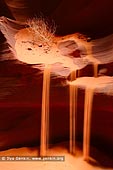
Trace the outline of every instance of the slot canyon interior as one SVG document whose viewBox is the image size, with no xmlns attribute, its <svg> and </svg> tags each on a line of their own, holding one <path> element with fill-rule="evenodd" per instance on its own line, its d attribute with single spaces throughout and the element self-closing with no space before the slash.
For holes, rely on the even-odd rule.
<svg viewBox="0 0 113 170">
<path fill-rule="evenodd" d="M 0 0 L 0 170 L 22 170 L 26 168 L 30 170 L 40 169 L 47 170 L 57 169 L 62 170 L 87 170 L 109 170 L 113 169 L 113 16 L 113 0 L 23 0 Z"/>
</svg>

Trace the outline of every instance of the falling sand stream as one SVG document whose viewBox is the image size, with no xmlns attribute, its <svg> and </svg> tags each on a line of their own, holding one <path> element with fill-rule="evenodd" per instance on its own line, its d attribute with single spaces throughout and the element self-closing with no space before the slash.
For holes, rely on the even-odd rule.
<svg viewBox="0 0 113 170">
<path fill-rule="evenodd" d="M 83 154 L 84 160 L 88 160 L 89 156 L 90 144 L 90 137 L 91 121 L 92 105 L 93 101 L 94 89 L 92 88 L 87 88 L 85 89 L 85 93 L 84 110 L 84 123 L 83 136 L 84 134 L 83 141 Z M 70 146 L 69 144 L 70 148 L 70 153 L 72 154 L 76 154 L 75 146 L 76 142 L 76 127 L 77 111 L 77 91 L 78 87 L 76 85 L 72 84 L 69 85 L 70 91 Z"/>
<path fill-rule="evenodd" d="M 40 150 L 40 154 L 41 156 L 45 156 L 47 155 L 47 151 L 49 142 L 49 100 L 50 84 L 50 67 L 51 66 L 47 65 L 44 70 L 43 77 L 43 83 L 42 98 L 42 106 L 41 121 L 41 135 Z"/>
<path fill-rule="evenodd" d="M 85 92 L 84 107 L 84 124 L 83 128 L 84 126 L 83 131 L 83 154 L 84 160 L 88 161 L 89 160 L 90 150 L 90 139 L 91 125 L 92 109 L 93 102 L 94 90 L 95 87 L 91 85 L 89 81 L 88 84 L 89 82 L 89 87 L 86 87 Z M 98 75 L 98 65 L 96 62 L 94 65 L 93 63 L 94 71 L 94 77 L 97 77 Z"/>
<path fill-rule="evenodd" d="M 43 81 L 42 100 L 42 104 L 41 123 L 41 134 L 40 151 L 40 155 L 42 156 L 46 156 L 49 143 L 49 102 L 50 84 L 50 66 L 46 66 L 44 70 L 43 77 Z M 93 102 L 94 88 L 90 88 L 90 84 L 89 87 L 86 87 L 85 92 L 84 111 L 84 126 L 83 135 L 84 133 L 83 142 L 83 155 L 85 160 L 88 160 L 90 148 L 90 136 L 91 122 L 92 104 Z M 70 126 L 70 133 L 69 149 L 71 154 L 76 154 L 75 146 L 76 140 L 76 126 L 77 108 L 77 88 L 78 88 L 75 84 L 71 84 L 71 82 L 69 86 L 70 102 L 70 118 L 69 122 Z M 75 80 L 76 82 L 76 77 L 77 71 L 75 71 L 71 73 L 71 80 Z M 89 81 L 88 83 L 90 83 Z M 96 68 L 97 70 L 97 67 Z"/>
<path fill-rule="evenodd" d="M 47 155 L 47 151 L 49 143 L 49 102 L 50 84 L 50 67 L 49 65 L 45 67 L 43 75 L 43 81 L 42 100 L 42 104 L 41 123 L 41 134 L 40 151 L 40 155 L 43 156 Z M 90 137 L 91 121 L 92 105 L 93 101 L 94 89 L 89 87 L 85 89 L 85 93 L 84 110 L 84 127 L 83 147 L 83 155 L 85 160 L 88 160 L 90 147 Z M 77 88 L 78 88 L 75 84 L 71 84 L 70 82 L 69 89 L 70 107 L 70 118 L 69 122 L 70 126 L 70 136 L 69 147 L 70 153 L 75 155 L 76 153 L 75 147 L 76 139 L 76 126 L 77 108 Z M 71 78 L 72 82 L 74 79 L 76 82 L 76 77 L 77 71 L 73 71 L 71 74 Z M 97 64 L 96 66 L 96 71 L 94 71 L 96 74 L 97 76 Z"/>
<path fill-rule="evenodd" d="M 85 89 L 85 93 L 84 110 L 84 133 L 83 150 L 84 158 L 88 157 L 89 153 L 90 137 L 90 129 L 91 117 L 92 107 L 93 93 L 95 91 L 91 88 L 87 88 Z M 69 84 L 69 93 L 70 109 L 70 141 L 69 147 L 70 153 L 75 154 L 76 151 L 75 150 L 76 133 L 76 128 L 77 106 L 77 86 L 73 84 Z M 77 76 L 79 77 L 80 71 L 81 70 L 74 70 L 76 71 L 72 71 L 70 77 L 71 81 L 76 80 Z M 94 72 L 94 77 L 97 77 L 98 75 L 98 64 L 96 63 L 93 64 Z"/>
<path fill-rule="evenodd" d="M 71 81 L 69 82 L 70 92 L 70 151 L 71 153 L 75 153 L 75 136 L 76 128 L 75 130 L 76 125 L 75 125 L 77 113 L 76 114 L 77 104 L 77 88 L 81 88 L 85 90 L 84 108 L 84 118 L 83 135 L 83 159 L 87 161 L 91 160 L 90 159 L 90 145 L 91 127 L 91 120 L 92 114 L 93 98 L 95 93 L 101 93 L 113 95 L 113 77 L 107 76 L 101 76 L 99 77 L 81 77 L 71 82 Z M 97 67 L 96 65 L 96 69 L 97 71 Z M 73 127 L 74 125 L 74 129 Z"/>
<path fill-rule="evenodd" d="M 84 109 L 84 119 L 83 138 L 83 154 L 84 160 L 88 160 L 89 159 L 90 145 L 90 137 L 91 121 L 92 107 L 94 92 L 94 88 L 90 83 L 89 85 L 90 81 L 89 83 L 88 81 L 89 87 L 86 87 L 85 92 Z M 77 90 L 78 88 L 76 84 L 71 84 L 70 82 L 69 86 L 69 90 L 70 106 L 70 138 L 69 147 L 70 153 L 75 155 L 76 153 L 75 147 L 76 139 L 76 128 L 77 110 Z M 77 72 L 76 70 L 71 73 L 71 81 L 76 81 Z M 93 65 L 94 69 L 94 77 L 97 77 L 98 73 L 98 64 L 95 64 Z M 90 84 L 91 85 L 91 89 L 90 86 Z"/>
<path fill-rule="evenodd" d="M 69 149 L 70 153 L 75 155 L 75 146 L 76 134 L 75 130 L 76 132 L 76 115 L 77 109 L 76 111 L 77 107 L 77 90 L 76 86 L 70 84 L 69 87 L 69 100 L 70 104 L 68 105 L 70 105 L 70 109 L 69 114 L 70 114 L 69 123 L 70 126 L 69 131 L 70 131 L 69 136 L 70 134 L 69 139 Z M 71 81 L 76 80 L 77 72 L 77 70 L 71 72 L 71 78 L 70 76 Z"/>
<path fill-rule="evenodd" d="M 85 94 L 84 109 L 84 122 L 83 137 L 83 154 L 84 160 L 87 160 L 88 161 L 90 153 L 90 139 L 91 123 L 92 107 L 94 93 L 94 89 L 92 88 L 86 88 L 85 90 Z"/>
<path fill-rule="evenodd" d="M 89 86 L 86 87 L 85 92 L 84 107 L 84 121 L 83 136 L 83 154 L 84 160 L 88 160 L 87 161 L 89 160 L 90 150 L 90 139 L 91 125 L 92 109 L 93 102 L 94 92 L 94 88 L 96 87 L 92 86 L 92 82 L 91 85 L 89 81 L 88 84 L 89 82 Z M 94 77 L 97 77 L 98 75 L 98 64 L 96 63 L 93 64 L 94 70 Z"/>
</svg>

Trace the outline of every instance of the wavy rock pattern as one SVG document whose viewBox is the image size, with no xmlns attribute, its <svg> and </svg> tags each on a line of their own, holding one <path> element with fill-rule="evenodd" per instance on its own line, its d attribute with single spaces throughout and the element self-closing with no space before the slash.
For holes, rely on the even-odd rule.
<svg viewBox="0 0 113 170">
<path fill-rule="evenodd" d="M 104 38 L 99 39 L 90 41 L 91 42 L 87 42 L 87 37 L 85 40 L 78 37 L 77 36 L 76 34 L 71 34 L 73 35 L 65 36 L 57 40 L 58 47 L 60 51 L 61 57 L 63 56 L 67 56 L 67 58 L 65 57 L 65 60 L 68 60 L 70 57 L 71 56 L 73 62 L 74 63 L 76 68 L 76 64 L 77 64 L 79 69 L 80 69 L 84 67 L 88 64 L 104 64 L 113 62 L 113 36 L 112 34 Z M 21 31 L 19 32 L 22 28 L 25 28 L 25 26 L 23 23 L 15 21 L 12 20 L 4 17 L 1 17 L 0 20 L 0 28 L 5 37 L 7 41 L 7 42 L 11 48 L 10 48 L 14 54 L 16 60 L 18 57 L 15 51 L 15 44 L 17 40 L 18 42 L 18 37 L 24 36 Z M 73 45 L 73 43 L 70 44 L 71 41 L 75 42 L 76 45 Z M 82 62 L 86 64 L 81 65 Z M 76 51 L 78 52 L 80 53 L 76 54 Z M 34 63 L 37 64 L 41 64 L 39 63 Z M 15 40 L 15 36 L 16 34 L 16 38 Z M 68 44 L 68 45 L 65 44 L 69 43 Z M 65 52 L 66 54 L 63 53 Z M 67 66 L 70 67 L 72 66 Z"/>
<path fill-rule="evenodd" d="M 57 29 L 57 33 L 65 35 L 66 34 L 68 34 L 76 32 L 80 32 L 80 31 L 92 34 L 94 35 L 94 37 L 99 35 L 105 36 L 103 35 L 112 33 L 113 27 L 113 20 L 111 16 L 113 15 L 113 1 L 101 0 L 100 1 L 96 0 L 53 0 L 55 1 L 47 0 L 48 1 L 42 0 L 34 0 L 32 3 L 32 0 L 11 0 L 13 1 L 7 0 L 0 0 L 0 3 L 3 8 L 1 10 L 1 15 L 8 17 L 14 18 L 19 21 L 24 21 L 28 18 L 34 16 L 38 16 L 42 15 L 51 17 L 55 21 L 56 25 L 58 25 Z"/>
<path fill-rule="evenodd" d="M 5 0 L 5 2 L 7 6 L 11 12 L 14 18 L 18 21 L 24 21 L 31 16 L 31 10 L 29 6 L 29 4 L 27 0 L 18 0 L 14 1 L 16 0 L 11 1 L 9 0 Z"/>
<path fill-rule="evenodd" d="M 0 144 L 0 148 L 2 149 L 14 146 L 15 145 L 22 145 L 22 143 L 28 144 L 30 143 L 39 141 L 39 131 L 37 132 L 37 119 L 40 120 L 37 117 L 37 102 L 41 103 L 40 102 L 41 95 L 40 93 L 42 84 L 39 85 L 40 89 L 39 89 L 37 97 L 35 97 L 37 86 L 37 81 L 39 84 L 39 80 L 34 82 L 28 73 L 34 74 L 33 69 L 30 73 L 30 71 L 22 78 L 20 74 L 22 84 L 15 79 L 0 79 L 5 84 L 9 84 L 9 92 L 12 87 L 15 87 L 17 93 L 14 92 L 11 99 L 13 103 L 12 107 L 10 111 L 16 115 L 17 109 L 13 110 L 14 107 L 19 108 L 19 112 L 24 114 L 13 118 L 13 122 L 18 118 L 19 122 L 18 123 L 18 128 L 15 123 L 10 124 L 8 120 L 8 128 L 14 128 L 10 134 L 11 138 L 15 141 L 10 140 L 8 144 L 8 136 L 5 132 Z M 85 68 L 88 64 L 98 64 L 103 65 L 109 63 L 109 64 L 113 62 L 113 45 L 112 43 L 113 39 L 113 35 L 108 36 L 104 38 L 95 40 L 88 42 L 79 38 L 74 37 L 75 34 L 63 38 L 68 40 L 68 38 L 75 41 L 79 50 L 83 54 L 77 57 L 69 54 L 65 57 L 71 57 L 72 61 L 76 64 L 79 58 L 79 62 L 81 63 L 81 59 L 86 58 L 88 62 L 84 66 L 81 70 Z M 6 62 L 6 60 L 14 60 L 18 61 L 15 51 L 14 47 L 16 42 L 14 36 L 18 31 L 24 28 L 24 25 L 21 23 L 1 16 L 0 21 L 0 28 L 6 39 L 6 43 L 1 44 L 2 46 L 0 53 L 1 58 L 0 59 L 2 62 Z M 112 125 L 112 98 L 110 98 L 109 103 L 105 96 L 105 101 L 107 104 L 107 106 L 99 106 L 99 101 L 102 100 L 102 96 L 100 96 L 96 104 L 98 110 L 99 107 L 99 115 L 102 110 L 102 116 L 105 115 L 107 109 L 108 111 L 110 120 L 109 118 L 107 124 L 106 129 L 102 130 L 101 127 L 99 130 L 99 122 L 96 126 L 97 131 L 93 125 L 93 131 L 97 136 L 101 136 L 107 139 L 107 137 L 112 144 L 113 138 L 110 133 L 110 129 Z M 55 115 L 57 115 L 56 122 L 54 122 L 54 118 L 52 117 L 53 122 L 51 126 L 54 127 L 54 131 L 50 132 L 53 138 L 55 133 L 57 139 L 63 135 L 61 134 L 67 135 L 68 127 L 67 129 L 68 115 L 68 108 L 66 108 L 65 119 L 64 127 L 61 126 L 63 120 L 62 117 L 59 124 L 59 118 L 58 112 L 59 113 L 58 107 L 55 111 Z M 53 102 L 52 108 L 56 107 L 62 104 L 61 108 L 63 114 L 64 108 L 68 102 L 68 97 L 66 91 L 67 89 L 60 87 L 59 90 L 59 94 L 53 89 L 54 93 L 55 94 L 51 93 Z M 10 100 L 11 95 L 7 92 L 8 87 L 3 85 L 1 86 L 6 93 L 1 93 L 2 99 L 7 96 L 9 96 L 6 101 Z M 32 117 L 32 122 L 35 122 L 32 129 L 28 128 L 32 126 L 31 119 Z M 30 108 L 28 111 L 21 112 L 29 106 Z M 9 109 L 4 111 L 8 117 Z M 19 103 L 15 106 L 15 101 L 21 102 L 20 106 Z M 29 110 L 32 112 L 34 107 L 33 115 L 29 114 Z M 38 113 L 40 113 L 40 106 L 38 106 Z M 38 122 L 38 129 L 40 129 L 40 122 Z M 57 131 L 57 126 L 58 122 L 60 127 Z M 2 122 L 6 122 L 5 117 L 4 117 Z M 65 76 L 68 76 L 70 72 L 67 72 Z M 79 98 L 79 104 L 82 100 L 82 98 Z M 60 71 L 62 76 L 64 76 L 61 69 Z M 18 136 L 17 140 L 15 137 L 16 133 Z M 5 129 L 1 124 L 1 129 Z M 25 99 L 28 103 L 26 104 L 24 101 Z M 23 101 L 23 104 L 21 109 L 20 107 Z M 29 135 L 31 135 L 30 142 L 29 139 Z M 25 70 L 23 69 L 22 76 Z M 80 105 L 80 108 L 83 108 L 83 106 Z M 63 45 L 69 50 L 67 46 Z M 65 42 L 64 40 L 59 42 Z M 73 48 L 73 42 L 71 45 Z M 36 79 L 35 75 L 33 79 Z M 20 92 L 22 95 L 20 98 Z M 29 89 L 29 94 L 27 93 Z M 64 97 L 65 99 L 66 103 L 64 101 Z M 56 96 L 56 99 L 53 97 Z M 23 136 L 21 139 L 21 135 Z M 6 72 L 9 73 L 10 71 Z M 63 105 L 62 101 L 64 102 Z M 25 89 L 28 88 L 28 90 Z M 109 104 L 109 109 L 108 107 Z M 11 106 L 6 106 L 9 107 Z M 37 137 L 38 134 L 38 139 Z"/>
</svg>

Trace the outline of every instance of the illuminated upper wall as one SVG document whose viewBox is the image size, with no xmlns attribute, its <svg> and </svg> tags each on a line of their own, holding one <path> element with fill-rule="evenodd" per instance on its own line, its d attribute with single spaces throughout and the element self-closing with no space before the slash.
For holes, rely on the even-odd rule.
<svg viewBox="0 0 113 170">
<path fill-rule="evenodd" d="M 75 32 L 80 32 L 80 31 L 88 33 L 101 35 L 102 34 L 107 34 L 112 33 L 113 27 L 113 0 L 53 0 L 4 0 L 0 0 L 0 6 L 2 5 L 3 8 L 1 8 L 0 15 L 9 16 L 9 17 L 13 17 L 18 20 L 24 21 L 25 19 L 34 15 L 43 15 L 51 17 L 54 19 L 57 25 L 57 33 L 62 34 L 67 34 Z"/>
</svg>

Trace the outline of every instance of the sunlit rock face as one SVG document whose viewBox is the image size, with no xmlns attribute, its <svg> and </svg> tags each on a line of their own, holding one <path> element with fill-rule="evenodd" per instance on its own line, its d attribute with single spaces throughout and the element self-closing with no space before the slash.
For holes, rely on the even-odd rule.
<svg viewBox="0 0 113 170">
<path fill-rule="evenodd" d="M 73 40 L 69 40 L 62 42 L 58 44 L 58 48 L 59 48 L 61 54 L 65 56 L 69 56 L 80 57 L 80 50 L 79 50 L 77 45 L 75 41 Z"/>
<path fill-rule="evenodd" d="M 6 38 L 8 43 L 10 44 L 10 48 L 13 52 L 15 56 L 15 59 L 19 59 L 18 60 L 28 64 L 39 64 L 46 65 L 48 64 L 53 65 L 53 72 L 58 72 L 63 76 L 68 76 L 70 72 L 74 69 L 75 70 L 80 69 L 86 66 L 88 63 L 87 59 L 85 58 L 87 49 L 85 48 L 89 48 L 90 44 L 83 40 L 78 38 L 78 34 L 73 35 L 64 37 L 60 37 L 54 36 L 53 38 L 53 42 L 51 45 L 51 47 L 43 45 L 43 41 L 41 47 L 40 44 L 40 40 L 39 43 L 37 38 L 37 42 L 33 42 L 33 37 L 34 35 L 26 28 L 22 29 L 23 26 L 24 28 L 24 24 L 8 19 L 4 17 L 1 17 L 1 22 L 0 26 L 1 30 Z M 77 50 L 79 50 L 81 54 L 77 56 L 75 56 L 75 54 Z M 66 54 L 62 53 L 66 47 L 68 53 Z M 72 43 L 70 44 L 71 40 L 73 43 L 75 40 L 74 48 Z M 78 44 L 76 45 L 77 49 L 75 48 L 75 44 Z M 51 49 L 45 49 L 49 47 Z M 69 53 L 70 50 L 71 56 Z M 68 41 L 69 38 L 69 43 Z"/>
<path fill-rule="evenodd" d="M 57 63 L 57 64 L 56 68 L 58 72 L 58 69 L 63 73 L 61 70 L 64 69 L 64 73 L 66 70 L 67 77 L 71 71 L 74 70 L 79 70 L 83 68 L 87 65 L 90 64 L 94 65 L 95 64 L 103 64 L 112 63 L 113 61 L 113 45 L 112 40 L 113 42 L 113 36 L 112 34 L 104 38 L 99 39 L 88 42 L 87 37 L 83 37 L 78 34 L 73 34 L 61 37 L 55 36 L 54 34 L 53 39 L 53 41 L 50 48 L 48 45 L 44 45 L 42 41 L 42 43 L 41 47 L 40 44 L 40 40 L 38 43 L 38 36 L 36 43 L 34 40 L 34 33 L 26 28 L 25 29 L 26 26 L 21 22 L 14 21 L 10 19 L 4 18 L 6 17 L 1 17 L 0 22 L 0 27 L 2 32 L 6 38 L 8 43 L 10 44 L 12 50 L 15 55 L 15 59 L 17 59 L 28 64 L 52 64 L 52 65 Z M 55 69 L 55 64 L 54 67 Z"/>
</svg>

